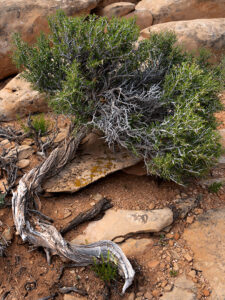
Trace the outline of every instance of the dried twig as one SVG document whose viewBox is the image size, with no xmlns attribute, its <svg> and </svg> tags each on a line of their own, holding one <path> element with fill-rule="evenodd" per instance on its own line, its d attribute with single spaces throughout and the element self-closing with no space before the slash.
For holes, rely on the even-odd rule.
<svg viewBox="0 0 225 300">
<path fill-rule="evenodd" d="M 101 213 L 110 208 L 113 207 L 109 199 L 103 198 L 90 209 L 85 212 L 80 213 L 80 214 L 73 219 L 67 226 L 60 231 L 61 234 L 63 235 L 72 229 L 73 229 L 79 225 L 80 224 L 84 223 L 84 222 L 92 220 Z"/>
<path fill-rule="evenodd" d="M 58 294 L 59 293 L 55 293 L 52 295 L 47 296 L 45 297 L 37 299 L 40 300 L 46 300 L 55 299 L 56 296 L 57 298 Z"/>
<path fill-rule="evenodd" d="M 10 291 L 6 291 L 6 293 L 5 291 L 1 298 L 1 300 L 5 300 L 10 293 Z"/>
<path fill-rule="evenodd" d="M 32 198 L 37 190 L 44 180 L 53 176 L 59 172 L 66 164 L 74 158 L 78 146 L 86 133 L 86 129 L 81 129 L 77 134 L 76 138 L 66 141 L 63 147 L 61 146 L 53 150 L 49 157 L 39 165 L 23 176 L 18 185 L 17 191 L 13 193 L 12 203 L 13 217 L 17 232 L 19 233 L 22 239 L 38 247 L 40 246 L 47 249 L 51 252 L 67 258 L 73 261 L 76 266 L 86 266 L 94 263 L 94 257 L 98 258 L 102 257 L 107 259 L 110 253 L 110 259 L 116 259 L 118 264 L 119 269 L 125 278 L 125 283 L 122 292 L 123 294 L 131 284 L 135 273 L 130 263 L 120 248 L 114 243 L 110 241 L 101 241 L 87 245 L 75 245 L 65 240 L 55 227 L 42 221 L 36 214 L 31 217 L 27 210 L 28 206 L 32 206 L 33 202 Z"/>
<path fill-rule="evenodd" d="M 21 131 L 17 131 L 11 127 L 7 126 L 8 127 L 0 127 L 0 138 L 6 139 L 10 141 L 14 141 L 18 143 L 19 143 L 25 138 L 29 135 Z"/>
<path fill-rule="evenodd" d="M 88 293 L 84 290 L 78 289 L 77 287 L 73 286 L 71 287 L 65 287 L 59 288 L 59 292 L 63 294 L 66 294 L 71 292 L 75 292 L 83 296 L 86 296 L 87 294 Z"/>
<path fill-rule="evenodd" d="M 4 196 L 5 194 L 5 198 L 12 190 L 15 186 L 16 181 L 18 177 L 18 168 L 16 164 L 18 160 L 18 153 L 19 152 L 15 151 L 15 155 L 9 158 L 6 158 L 6 155 L 2 156 L 0 156 L 0 163 L 1 175 L 3 178 L 4 174 L 7 180 L 7 186 L 3 183 L 5 189 Z"/>
</svg>

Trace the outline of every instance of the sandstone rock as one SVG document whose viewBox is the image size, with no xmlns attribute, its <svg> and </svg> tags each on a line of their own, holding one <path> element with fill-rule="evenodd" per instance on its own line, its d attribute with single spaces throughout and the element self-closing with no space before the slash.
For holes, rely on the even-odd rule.
<svg viewBox="0 0 225 300">
<path fill-rule="evenodd" d="M 85 297 L 79 296 L 75 295 L 77 296 L 69 294 L 66 294 L 63 296 L 63 300 L 87 300 L 87 298 Z"/>
<path fill-rule="evenodd" d="M 181 275 L 183 276 L 177 278 L 175 281 L 173 290 L 170 292 L 166 292 L 161 298 L 160 296 L 160 300 L 194 300 L 198 299 L 196 297 L 197 290 L 194 284 L 191 280 L 187 279 L 185 275 Z"/>
<path fill-rule="evenodd" d="M 18 160 L 20 161 L 29 157 L 33 154 L 34 150 L 31 146 L 26 145 L 22 145 L 18 147 L 13 149 L 7 154 L 6 159 L 10 159 L 11 157 L 15 157 L 18 153 Z"/>
<path fill-rule="evenodd" d="M 154 25 L 141 31 L 141 37 L 145 38 L 149 38 L 151 32 L 169 31 L 173 31 L 177 36 L 179 43 L 183 44 L 186 50 L 197 50 L 200 48 L 204 47 L 209 49 L 216 53 L 220 54 L 224 51 L 225 47 L 225 18 L 219 18 L 217 19 L 201 19 L 186 21 L 180 21 L 170 22 L 162 24 Z"/>
<path fill-rule="evenodd" d="M 15 120 L 19 117 L 24 117 L 30 113 L 39 112 L 44 112 L 48 111 L 47 101 L 44 98 L 39 92 L 32 89 L 30 84 L 21 78 L 20 79 L 20 75 L 18 75 L 10 81 L 0 92 L 0 121 L 6 121 Z"/>
<path fill-rule="evenodd" d="M 99 10 L 98 13 L 101 16 L 105 16 L 109 18 L 110 18 L 113 16 L 120 17 L 126 15 L 135 9 L 135 5 L 133 3 L 125 2 L 118 2 L 116 3 L 115 3 L 108 5 L 102 9 Z"/>
<path fill-rule="evenodd" d="M 145 167 L 144 162 L 143 163 L 142 161 L 137 164 L 133 166 L 123 169 L 122 171 L 127 174 L 131 175 L 142 176 L 147 175 L 147 172 Z"/>
<path fill-rule="evenodd" d="M 173 222 L 173 215 L 172 211 L 168 208 L 149 211 L 121 210 L 108 210 L 102 220 L 90 223 L 86 229 L 83 234 L 75 238 L 72 242 L 78 244 L 84 244 L 86 240 L 89 243 L 95 242 L 101 240 L 111 240 L 118 236 L 124 236 L 129 233 L 146 232 L 158 232 Z"/>
<path fill-rule="evenodd" d="M 220 300 L 225 298 L 225 250 L 225 234 L 224 236 L 225 228 L 225 208 L 218 208 L 220 209 L 211 210 L 197 217 L 195 222 L 185 230 L 183 236 L 194 253 L 194 257 L 196 269 L 201 269 L 204 277 L 208 280 L 210 285 L 212 288 L 212 294 L 211 296 L 213 300 Z"/>
<path fill-rule="evenodd" d="M 205 18 L 221 18 L 225 16 L 225 9 L 224 0 L 206 0 L 202 1 L 196 0 L 156 0 L 158 1 L 152 0 L 142 0 L 136 5 L 136 9 L 146 9 L 150 10 L 153 16 L 154 24 L 164 23 L 166 22 L 184 20 L 200 19 Z"/>
<path fill-rule="evenodd" d="M 14 146 L 15 148 L 15 142 L 10 142 L 9 140 L 5 139 L 1 141 L 0 144 L 0 154 L 1 156 L 6 149 L 9 150 L 13 148 Z"/>
<path fill-rule="evenodd" d="M 111 4 L 116 3 L 119 1 L 117 0 L 101 0 L 98 4 L 96 8 L 95 10 L 94 8 L 95 13 L 101 8 L 103 8 Z M 138 3 L 138 0 L 123 0 L 123 2 L 128 2 L 136 4 Z"/>
<path fill-rule="evenodd" d="M 5 139 L 0 142 L 0 146 L 6 146 L 6 148 L 9 143 L 10 145 L 10 141 L 7 139 Z"/>
<path fill-rule="evenodd" d="M 29 167 L 30 161 L 29 159 L 23 159 L 19 161 L 18 162 L 17 164 L 18 168 L 22 169 L 27 167 L 28 165 Z"/>
<path fill-rule="evenodd" d="M 145 238 L 139 239 L 133 239 L 131 238 L 127 240 L 124 243 L 120 244 L 121 249 L 122 249 L 126 256 L 133 256 L 141 254 L 150 249 L 150 247 L 152 247 L 154 243 L 153 240 Z"/>
<path fill-rule="evenodd" d="M 135 157 L 130 156 L 128 152 L 121 149 L 116 150 L 115 152 L 110 151 L 108 147 L 101 138 L 94 134 L 92 134 L 87 137 L 86 141 L 80 148 L 78 152 L 77 156 L 71 163 L 67 164 L 63 170 L 57 175 L 44 183 L 43 188 L 48 192 L 75 192 L 93 182 L 111 173 L 132 165 L 136 164 L 140 160 Z"/>
<path fill-rule="evenodd" d="M 30 138 L 26 138 L 22 141 L 22 145 L 29 145 L 30 146 L 34 144 L 34 140 Z"/>
<path fill-rule="evenodd" d="M 34 149 L 30 146 L 26 145 L 22 145 L 18 147 L 16 148 L 18 149 L 13 149 L 7 154 L 6 158 L 8 158 L 15 155 L 17 151 L 18 155 L 18 159 L 19 161 L 25 159 L 26 159 L 32 155 L 34 153 Z"/>
<path fill-rule="evenodd" d="M 136 24 L 141 30 L 143 29 L 151 26 L 153 22 L 153 18 L 151 13 L 150 10 L 143 9 L 141 10 L 135 10 L 127 15 L 123 16 L 126 18 L 136 18 Z"/>
<path fill-rule="evenodd" d="M 68 129 L 61 129 L 57 136 L 56 137 L 54 141 L 56 143 L 60 143 L 61 142 L 67 137 L 68 133 Z"/>
<path fill-rule="evenodd" d="M 46 17 L 55 13 L 57 9 L 63 9 L 67 15 L 73 16 L 83 14 L 89 14 L 91 9 L 95 8 L 99 0 L 73 0 L 75 1 L 67 0 L 62 1 L 54 0 L 36 0 L 32 1 L 26 0 L 0 0 L 0 30 L 1 34 L 0 39 L 0 79 L 4 78 L 17 72 L 15 65 L 12 64 L 11 57 L 11 36 L 13 32 L 19 32 L 26 41 L 30 43 L 33 43 L 40 31 L 47 32 L 49 31 Z"/>
</svg>

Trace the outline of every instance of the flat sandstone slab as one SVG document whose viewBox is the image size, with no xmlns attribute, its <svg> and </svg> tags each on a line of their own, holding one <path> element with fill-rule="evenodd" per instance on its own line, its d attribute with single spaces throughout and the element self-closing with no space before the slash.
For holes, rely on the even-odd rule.
<svg viewBox="0 0 225 300">
<path fill-rule="evenodd" d="M 183 237 L 187 242 L 194 253 L 194 257 L 195 267 L 203 272 L 203 276 L 208 280 L 210 285 L 212 289 L 211 299 L 216 300 L 225 300 L 225 208 L 218 208 L 220 209 L 210 210 L 206 213 L 198 217 L 195 223 L 192 224 L 189 228 L 185 230 Z"/>
<path fill-rule="evenodd" d="M 176 21 L 159 24 L 154 25 L 141 31 L 140 35 L 144 38 L 149 38 L 151 33 L 153 32 L 157 33 L 163 31 L 173 31 L 177 37 L 178 43 L 183 44 L 186 50 L 190 51 L 197 50 L 204 47 L 210 49 L 213 53 L 220 54 L 224 53 L 225 45 L 225 40 L 224 36 L 225 32 L 225 18 L 216 18 L 214 19 L 200 19 L 184 21 Z"/>
<path fill-rule="evenodd" d="M 90 134 L 85 140 L 78 151 L 77 156 L 71 163 L 67 164 L 61 172 L 56 176 L 48 180 L 43 186 L 43 187 L 46 192 L 75 192 L 82 188 L 99 179 L 105 177 L 105 176 L 114 172 L 136 164 L 140 159 L 130 155 L 128 152 L 122 149 L 116 149 L 113 153 L 104 142 L 103 139 L 94 134 Z"/>
<path fill-rule="evenodd" d="M 108 210 L 105 215 L 101 220 L 90 223 L 82 235 L 79 236 L 72 240 L 72 243 L 77 244 L 83 244 L 96 242 L 100 240 L 111 240 L 115 238 L 115 237 L 124 236 L 129 233 L 148 232 L 159 232 L 164 228 L 170 225 L 173 221 L 173 215 L 172 211 L 168 207 L 163 209 L 151 210 L 146 211 L 140 210 Z"/>
</svg>

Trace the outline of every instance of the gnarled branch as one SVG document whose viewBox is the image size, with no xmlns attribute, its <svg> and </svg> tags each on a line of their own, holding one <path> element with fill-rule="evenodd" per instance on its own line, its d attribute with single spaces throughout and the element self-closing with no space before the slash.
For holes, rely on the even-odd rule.
<svg viewBox="0 0 225 300">
<path fill-rule="evenodd" d="M 76 266 L 85 266 L 94 263 L 94 258 L 99 259 L 102 255 L 106 260 L 109 252 L 111 259 L 117 260 L 119 269 L 125 278 L 125 283 L 122 292 L 123 294 L 131 284 L 135 273 L 130 263 L 120 248 L 116 244 L 111 241 L 101 241 L 87 245 L 75 245 L 65 240 L 55 227 L 45 221 L 37 214 L 32 214 L 33 204 L 33 198 L 38 188 L 45 179 L 53 176 L 59 172 L 67 163 L 73 159 L 80 142 L 85 135 L 86 131 L 85 129 L 81 129 L 77 134 L 76 138 L 68 140 L 64 145 L 53 150 L 52 152 L 46 160 L 23 176 L 18 185 L 17 191 L 13 193 L 12 203 L 13 217 L 16 228 L 22 239 L 36 246 L 42 246 L 49 252 L 54 253 L 67 258 L 73 261 Z"/>
</svg>

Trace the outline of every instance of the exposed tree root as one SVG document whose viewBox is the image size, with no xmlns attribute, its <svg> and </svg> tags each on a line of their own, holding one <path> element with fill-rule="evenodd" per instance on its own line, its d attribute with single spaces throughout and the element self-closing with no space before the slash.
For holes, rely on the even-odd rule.
<svg viewBox="0 0 225 300">
<path fill-rule="evenodd" d="M 72 229 L 73 229 L 79 225 L 87 221 L 93 220 L 95 218 L 101 213 L 104 213 L 104 211 L 112 207 L 113 206 L 109 200 L 105 198 L 103 198 L 90 209 L 85 212 L 80 213 L 80 214 L 73 219 L 67 226 L 60 231 L 61 234 L 63 235 Z"/>
<path fill-rule="evenodd" d="M 114 243 L 110 241 L 101 241 L 87 245 L 75 245 L 63 239 L 62 235 L 56 230 L 56 228 L 47 222 L 40 214 L 32 213 L 32 209 L 34 209 L 34 198 L 40 186 L 44 180 L 57 174 L 67 163 L 73 159 L 80 142 L 86 133 L 86 129 L 81 129 L 77 134 L 76 138 L 66 141 L 64 145 L 53 150 L 47 159 L 39 165 L 23 176 L 18 185 L 17 191 L 13 193 L 12 204 L 13 217 L 17 232 L 19 233 L 22 239 L 36 246 L 41 246 L 46 249 L 48 253 L 55 254 L 65 257 L 73 261 L 76 266 L 85 266 L 94 263 L 94 257 L 100 259 L 102 255 L 106 260 L 109 252 L 112 260 L 117 261 L 118 267 L 125 279 L 125 283 L 122 292 L 123 294 L 131 284 L 135 273 L 130 263 L 120 248 Z"/>
</svg>

